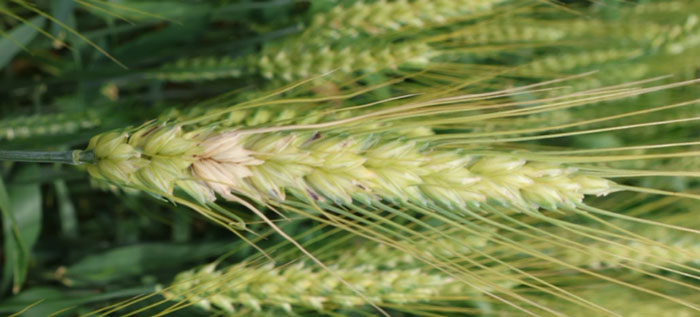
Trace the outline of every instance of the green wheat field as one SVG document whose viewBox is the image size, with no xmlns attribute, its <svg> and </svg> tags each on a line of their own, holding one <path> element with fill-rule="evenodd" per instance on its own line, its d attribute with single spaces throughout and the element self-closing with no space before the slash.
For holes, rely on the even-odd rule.
<svg viewBox="0 0 700 317">
<path fill-rule="evenodd" d="M 13 316 L 700 316 L 700 1 L 694 0 L 43 0 L 0 0 L 0 314 Z"/>
</svg>

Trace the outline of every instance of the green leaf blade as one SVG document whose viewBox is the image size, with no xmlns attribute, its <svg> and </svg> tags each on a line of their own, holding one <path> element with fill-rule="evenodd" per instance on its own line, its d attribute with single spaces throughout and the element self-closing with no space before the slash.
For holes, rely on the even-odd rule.
<svg viewBox="0 0 700 317">
<path fill-rule="evenodd" d="M 38 30 L 44 26 L 46 19 L 43 17 L 36 17 L 29 21 L 31 24 L 23 24 L 16 27 L 8 33 L 0 33 L 1 38 L 0 41 L 0 70 L 5 68 L 9 63 L 21 50 L 25 49 L 25 47 L 39 32 Z"/>
</svg>

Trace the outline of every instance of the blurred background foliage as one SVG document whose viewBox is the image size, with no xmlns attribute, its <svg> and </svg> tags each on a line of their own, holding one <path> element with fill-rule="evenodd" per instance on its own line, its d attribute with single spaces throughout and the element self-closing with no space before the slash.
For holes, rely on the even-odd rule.
<svg viewBox="0 0 700 317">
<path fill-rule="evenodd" d="M 81 147 L 96 133 L 115 128 L 138 125 L 156 117 L 176 119 L 206 112 L 211 97 L 226 93 L 231 97 L 213 103 L 219 106 L 325 72 L 336 71 L 310 94 L 369 84 L 377 84 L 412 74 L 412 79 L 390 89 L 405 92 L 420 91 L 436 83 L 474 82 L 474 90 L 488 91 L 593 71 L 598 73 L 571 80 L 564 89 L 551 91 L 551 95 L 636 81 L 657 76 L 672 75 L 667 82 L 697 78 L 700 71 L 700 4 L 696 1 L 472 1 L 489 4 L 464 12 L 449 7 L 445 12 L 416 11 L 421 1 L 392 8 L 383 1 L 334 1 L 268 0 L 157 1 L 137 0 L 9 0 L 0 2 L 0 149 L 62 150 Z M 66 315 L 79 315 L 171 282 L 176 273 L 214 259 L 230 251 L 229 261 L 236 262 L 257 253 L 251 246 L 186 208 L 91 181 L 86 173 L 71 167 L 0 162 L 0 208 L 3 212 L 2 279 L 0 286 L 0 314 L 8 314 L 38 303 L 25 316 L 44 316 L 68 307 L 76 307 Z M 564 124 L 659 104 L 667 104 L 700 97 L 697 86 L 627 101 L 539 114 L 471 128 L 487 131 L 537 124 Z M 648 137 L 664 140 L 697 140 L 700 130 L 694 121 L 684 126 L 656 126 L 638 133 L 585 136 L 556 141 L 581 147 L 633 145 Z M 301 242 L 324 234 L 312 222 L 292 219 L 281 224 L 291 235 L 311 231 Z M 647 114 L 672 120 L 698 115 L 697 107 Z M 259 120 L 274 120 L 276 114 L 245 113 L 241 120 L 252 126 Z M 271 234 L 260 242 L 263 247 L 274 246 L 282 240 Z M 689 188 L 689 181 L 661 185 L 679 191 Z M 186 307 L 173 314 L 205 314 L 198 308 Z M 134 310 L 162 300 L 155 297 L 128 308 Z M 688 158 L 689 169 L 699 170 L 700 161 Z M 262 234 L 266 230 L 252 222 L 252 229 Z M 376 94 L 392 95 L 392 91 L 380 91 Z"/>
</svg>

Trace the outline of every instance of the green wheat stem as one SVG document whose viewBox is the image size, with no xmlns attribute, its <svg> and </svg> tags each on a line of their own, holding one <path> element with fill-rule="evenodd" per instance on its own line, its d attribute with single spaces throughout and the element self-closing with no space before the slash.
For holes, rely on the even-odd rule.
<svg viewBox="0 0 700 317">
<path fill-rule="evenodd" d="M 93 164 L 97 161 L 93 151 L 84 151 L 80 150 L 68 151 L 0 151 L 0 161 L 32 162 L 41 163 L 59 163 L 75 165 L 88 164 Z"/>
</svg>

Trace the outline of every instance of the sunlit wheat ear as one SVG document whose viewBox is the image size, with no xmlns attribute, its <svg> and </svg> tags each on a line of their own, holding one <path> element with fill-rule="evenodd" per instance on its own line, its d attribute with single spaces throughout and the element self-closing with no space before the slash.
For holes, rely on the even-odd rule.
<svg viewBox="0 0 700 317">
<path fill-rule="evenodd" d="M 181 273 L 177 276 L 173 284 L 161 292 L 166 298 L 176 301 L 188 301 L 207 310 L 215 309 L 231 313 L 236 311 L 236 307 L 245 307 L 258 311 L 277 311 L 281 313 L 292 313 L 295 309 L 304 308 L 324 312 L 328 312 L 341 308 L 348 308 L 366 305 L 365 301 L 339 282 L 337 278 L 324 271 L 319 271 L 304 263 L 299 263 L 281 267 L 272 265 L 256 266 L 243 263 L 216 270 L 214 264 L 203 268 Z M 474 296 L 472 290 L 448 277 L 424 272 L 419 269 L 407 270 L 379 270 L 362 267 L 358 268 L 337 268 L 333 268 L 341 277 L 361 290 L 378 305 L 392 305 L 439 301 L 443 297 L 460 298 L 465 301 Z"/>
</svg>

